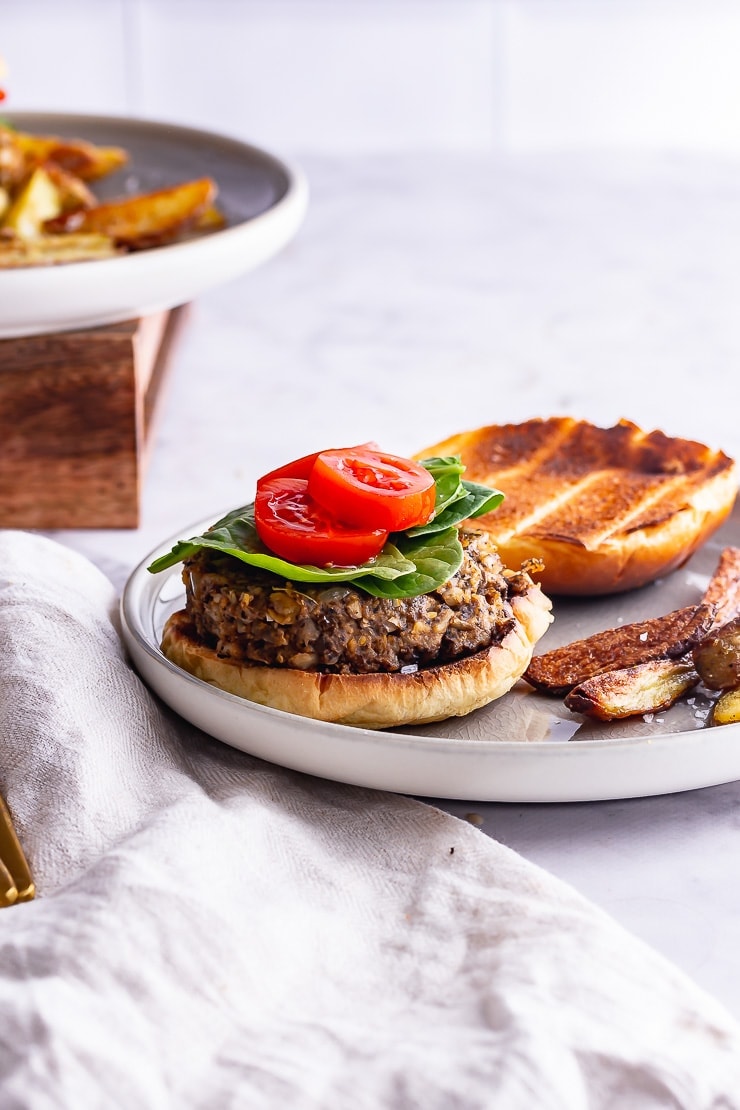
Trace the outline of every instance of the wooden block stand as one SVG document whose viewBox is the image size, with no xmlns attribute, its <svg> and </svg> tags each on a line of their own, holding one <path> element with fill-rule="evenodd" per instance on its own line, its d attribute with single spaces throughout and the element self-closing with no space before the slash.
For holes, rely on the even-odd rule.
<svg viewBox="0 0 740 1110">
<path fill-rule="evenodd" d="M 174 340 L 181 327 L 185 310 L 180 308 L 132 321 L 97 328 L 56 334 L 0 340 L 0 527 L 47 530 L 89 528 L 136 528 L 139 522 L 141 484 L 157 405 Z"/>
</svg>

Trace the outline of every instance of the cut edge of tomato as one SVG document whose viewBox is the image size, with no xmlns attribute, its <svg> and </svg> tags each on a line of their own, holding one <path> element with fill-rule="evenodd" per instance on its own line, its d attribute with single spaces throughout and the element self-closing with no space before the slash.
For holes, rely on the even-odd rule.
<svg viewBox="0 0 740 1110">
<path fill-rule="evenodd" d="M 356 448 L 327 450 L 319 453 L 308 478 L 310 495 L 320 504 L 348 523 L 386 528 L 389 532 L 400 531 L 427 523 L 434 517 L 436 494 L 434 477 L 416 461 L 383 451 L 374 445 L 362 445 Z M 361 470 L 377 472 L 378 484 L 364 480 L 358 475 Z M 382 485 L 382 471 L 388 474 L 390 484 Z M 395 486 L 391 485 L 391 473 L 397 475 Z"/>
<path fill-rule="evenodd" d="M 291 478 L 307 480 L 315 462 L 321 452 L 317 452 L 298 458 L 263 475 L 257 479 L 256 487 L 258 490 L 268 482 L 281 478 Z"/>
<path fill-rule="evenodd" d="M 293 478 L 307 480 L 319 455 L 325 453 L 327 448 L 300 457 L 268 472 L 257 479 L 256 488 L 260 488 L 265 482 L 278 478 Z M 327 449 L 345 452 L 349 452 L 363 449 L 380 451 L 379 445 L 372 441 L 350 447 Z"/>
<path fill-rule="evenodd" d="M 388 539 L 388 531 L 384 529 L 360 529 L 335 519 L 319 504 L 310 497 L 307 480 L 279 476 L 258 488 L 254 506 L 255 529 L 266 548 L 275 555 L 296 565 L 351 567 L 364 565 L 379 555 Z"/>
</svg>

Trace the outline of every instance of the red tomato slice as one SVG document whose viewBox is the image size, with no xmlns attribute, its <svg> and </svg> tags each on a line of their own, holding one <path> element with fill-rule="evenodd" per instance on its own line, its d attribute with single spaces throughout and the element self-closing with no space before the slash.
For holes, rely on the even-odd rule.
<svg viewBox="0 0 740 1110">
<path fill-rule="evenodd" d="M 260 539 L 271 552 L 289 562 L 317 566 L 356 566 L 366 562 L 379 553 L 387 540 L 387 532 L 382 529 L 358 528 L 338 521 L 308 495 L 308 481 L 292 478 L 276 478 L 259 486 L 254 503 L 255 525 Z"/>
<path fill-rule="evenodd" d="M 291 478 L 307 480 L 319 453 L 315 453 L 304 456 L 271 471 L 261 477 L 257 481 L 257 490 L 266 483 L 278 478 Z"/>
<path fill-rule="evenodd" d="M 307 480 L 320 453 L 315 451 L 314 453 L 301 457 L 269 472 L 257 480 L 257 488 L 259 489 L 261 485 L 276 478 L 286 477 Z M 363 448 L 378 449 L 377 444 L 369 442 L 348 450 L 359 450 Z"/>
<path fill-rule="evenodd" d="M 320 504 L 331 510 L 334 515 L 347 523 L 370 528 L 384 528 L 391 533 L 429 522 L 434 512 L 435 502 L 435 485 L 431 474 L 424 468 L 411 460 L 385 453 L 373 445 L 364 445 L 356 448 L 325 451 L 318 454 L 308 479 L 309 494 Z"/>
</svg>

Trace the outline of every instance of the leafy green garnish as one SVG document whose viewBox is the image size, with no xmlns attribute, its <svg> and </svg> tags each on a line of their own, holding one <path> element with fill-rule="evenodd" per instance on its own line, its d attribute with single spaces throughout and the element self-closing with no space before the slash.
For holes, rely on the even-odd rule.
<svg viewBox="0 0 740 1110">
<path fill-rule="evenodd" d="M 458 456 L 446 458 L 431 458 L 420 462 L 435 479 L 435 516 L 431 522 L 391 536 L 378 556 L 366 563 L 355 567 L 334 566 L 322 567 L 293 564 L 271 553 L 260 540 L 255 526 L 253 503 L 232 511 L 201 535 L 175 544 L 171 551 L 153 561 L 147 569 L 156 574 L 187 559 L 203 548 L 216 550 L 291 581 L 309 583 L 353 582 L 357 587 L 374 596 L 389 598 L 413 597 L 430 592 L 449 580 L 460 567 L 464 555 L 456 526 L 463 521 L 490 511 L 503 501 L 503 494 L 484 486 L 462 480 L 463 466 Z"/>
<path fill-rule="evenodd" d="M 271 553 L 260 540 L 254 522 L 253 503 L 230 513 L 202 535 L 185 542 L 179 541 L 171 551 L 153 562 L 148 569 L 154 574 L 192 556 L 202 547 L 214 549 L 237 558 L 246 563 L 295 581 L 316 582 L 346 581 L 370 575 L 383 579 L 399 578 L 416 570 L 416 564 L 405 557 L 394 543 L 388 541 L 378 556 L 372 561 L 357 567 L 321 567 L 293 564 Z"/>
<path fill-rule="evenodd" d="M 400 551 L 414 564 L 415 570 L 388 582 L 371 576 L 355 583 L 358 587 L 376 597 L 395 598 L 414 597 L 431 592 L 449 580 L 461 566 L 463 559 L 463 550 L 456 527 L 428 536 L 412 538 L 403 533 L 395 535 Z"/>
<path fill-rule="evenodd" d="M 459 456 L 449 457 L 431 457 L 421 461 L 420 465 L 429 471 L 435 481 L 435 516 L 456 500 L 464 496 L 461 481 L 464 467 Z"/>
<path fill-rule="evenodd" d="M 503 493 L 481 485 L 464 481 L 460 483 L 462 493 L 444 508 L 436 513 L 434 519 L 426 525 L 420 525 L 408 530 L 405 534 L 413 537 L 431 534 L 459 524 L 465 520 L 480 516 L 495 509 L 504 499 Z"/>
</svg>

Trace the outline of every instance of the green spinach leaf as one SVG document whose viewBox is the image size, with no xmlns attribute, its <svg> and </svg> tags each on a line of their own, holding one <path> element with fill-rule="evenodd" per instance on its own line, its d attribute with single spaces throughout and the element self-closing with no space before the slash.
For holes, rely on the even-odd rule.
<svg viewBox="0 0 740 1110">
<path fill-rule="evenodd" d="M 189 557 L 205 546 L 232 556 L 247 564 L 266 570 L 293 581 L 321 583 L 336 581 L 351 581 L 369 575 L 382 579 L 398 578 L 416 570 L 415 564 L 403 555 L 395 543 L 388 542 L 378 556 L 372 561 L 357 567 L 319 567 L 293 564 L 274 555 L 260 541 L 254 523 L 253 504 L 230 512 L 204 534 L 176 544 L 171 551 L 153 562 L 148 568 L 153 574 L 166 569 Z"/>
<path fill-rule="evenodd" d="M 453 527 L 430 536 L 398 539 L 399 549 L 416 566 L 413 571 L 392 580 L 385 580 L 369 576 L 355 583 L 358 587 L 376 597 L 393 598 L 414 597 L 431 592 L 449 580 L 459 568 L 463 560 L 463 549 L 460 542 L 457 528 Z"/>
<path fill-rule="evenodd" d="M 437 513 L 431 522 L 407 530 L 406 535 L 413 537 L 435 533 L 459 524 L 465 520 L 482 515 L 495 509 L 504 499 L 503 493 L 481 485 L 462 481 L 463 495 L 449 504 L 441 512 Z"/>
<path fill-rule="evenodd" d="M 464 469 L 459 456 L 450 457 L 433 457 L 419 461 L 420 465 L 429 471 L 435 480 L 435 516 L 442 512 L 447 506 L 464 496 L 465 492 L 461 484 L 461 479 Z"/>
</svg>

